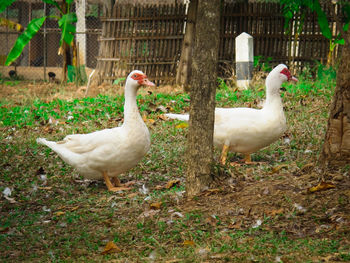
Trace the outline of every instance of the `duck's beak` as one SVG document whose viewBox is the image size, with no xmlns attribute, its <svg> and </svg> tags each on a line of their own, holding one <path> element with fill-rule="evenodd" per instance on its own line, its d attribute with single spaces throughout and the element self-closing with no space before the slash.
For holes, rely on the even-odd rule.
<svg viewBox="0 0 350 263">
<path fill-rule="evenodd" d="M 288 80 L 290 80 L 296 82 L 298 82 L 298 79 L 293 76 Z"/>
<path fill-rule="evenodd" d="M 138 81 L 138 82 L 140 85 L 154 87 L 155 85 L 153 82 L 149 81 L 147 77 L 145 78 L 144 78 Z"/>
</svg>

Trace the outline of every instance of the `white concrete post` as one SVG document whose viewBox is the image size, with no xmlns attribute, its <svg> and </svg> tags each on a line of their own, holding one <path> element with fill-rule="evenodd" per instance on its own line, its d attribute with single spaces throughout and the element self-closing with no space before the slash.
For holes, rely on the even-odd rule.
<svg viewBox="0 0 350 263">
<path fill-rule="evenodd" d="M 85 65 L 86 61 L 86 24 L 85 20 L 86 8 L 86 0 L 80 0 L 76 1 L 76 10 L 77 18 L 78 20 L 76 24 L 77 34 L 76 36 L 77 42 L 79 46 L 79 60 L 80 65 Z"/>
<path fill-rule="evenodd" d="M 248 34 L 244 32 L 237 36 L 235 40 L 236 62 L 236 71 L 237 85 L 239 88 L 246 89 L 248 88 L 252 79 L 253 65 L 254 61 L 253 52 L 253 37 Z"/>
</svg>

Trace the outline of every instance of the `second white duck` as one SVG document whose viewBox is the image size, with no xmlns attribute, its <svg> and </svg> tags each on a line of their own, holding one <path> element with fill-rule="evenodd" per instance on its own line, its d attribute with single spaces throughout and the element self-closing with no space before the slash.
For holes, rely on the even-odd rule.
<svg viewBox="0 0 350 263">
<path fill-rule="evenodd" d="M 155 84 L 149 81 L 146 75 L 142 71 L 135 70 L 130 73 L 127 78 L 125 88 L 124 119 L 123 126 L 110 129 L 106 129 L 86 134 L 75 134 L 66 136 L 62 141 L 55 142 L 47 140 L 43 138 L 38 138 L 37 142 L 47 146 L 57 153 L 65 162 L 73 166 L 80 174 L 89 179 L 104 179 L 104 180 L 109 191 L 117 191 L 129 189 L 119 183 L 118 175 L 127 171 L 137 165 L 137 164 L 150 149 L 150 135 L 147 127 L 141 117 L 136 102 L 136 95 L 140 86 L 155 86 Z M 109 178 L 114 178 L 114 185 L 113 185 Z"/>
<path fill-rule="evenodd" d="M 286 65 L 280 64 L 273 69 L 266 78 L 266 100 L 262 109 L 242 108 L 215 108 L 214 145 L 222 149 L 220 160 L 225 165 L 228 151 L 243 153 L 245 156 L 245 163 L 252 163 L 250 154 L 271 144 L 283 135 L 287 128 L 280 91 L 282 83 L 289 80 L 298 81 L 291 74 Z M 177 119 L 185 121 L 189 120 L 189 114 L 164 114 L 171 119 Z"/>
</svg>

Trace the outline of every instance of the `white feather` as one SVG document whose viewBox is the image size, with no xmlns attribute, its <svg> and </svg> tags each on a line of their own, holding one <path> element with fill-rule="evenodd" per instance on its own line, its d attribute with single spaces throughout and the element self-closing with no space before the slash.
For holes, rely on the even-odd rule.
<svg viewBox="0 0 350 263">
<path fill-rule="evenodd" d="M 140 84 L 135 80 L 130 77 L 135 73 L 144 74 L 140 71 L 133 71 L 128 76 L 125 88 L 124 121 L 123 126 L 110 129 L 106 129 L 86 134 L 80 134 L 68 135 L 61 141 L 57 142 L 49 141 L 43 138 L 38 138 L 36 142 L 47 146 L 57 153 L 64 161 L 77 169 L 80 174 L 89 179 L 98 179 L 102 178 L 102 173 L 105 171 L 109 177 L 114 177 L 134 167 L 144 156 L 148 151 L 150 147 L 150 135 L 147 127 L 141 117 L 136 102 L 136 94 Z M 147 85 L 155 85 L 149 81 Z"/>
</svg>

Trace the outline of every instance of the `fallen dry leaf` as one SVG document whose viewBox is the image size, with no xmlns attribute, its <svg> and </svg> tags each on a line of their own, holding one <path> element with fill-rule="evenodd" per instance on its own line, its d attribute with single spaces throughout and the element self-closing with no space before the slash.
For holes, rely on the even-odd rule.
<svg viewBox="0 0 350 263">
<path fill-rule="evenodd" d="M 308 188 L 307 192 L 309 193 L 313 193 L 315 192 L 329 189 L 337 187 L 332 183 L 328 182 L 323 182 L 323 181 L 321 182 L 316 186 L 309 188 Z"/>
<path fill-rule="evenodd" d="M 145 211 L 139 215 L 139 219 L 140 218 L 152 217 L 158 213 L 159 213 L 160 210 L 152 210 L 154 209 Z"/>
<path fill-rule="evenodd" d="M 288 165 L 286 164 L 283 164 L 273 167 L 271 172 L 272 174 L 276 173 L 283 168 L 288 168 Z"/>
<path fill-rule="evenodd" d="M 186 122 L 182 123 L 181 123 L 175 126 L 176 129 L 180 129 L 187 128 L 188 127 L 188 123 L 184 123 Z"/>
<path fill-rule="evenodd" d="M 217 225 L 217 220 L 211 216 L 209 217 L 204 221 L 214 227 Z"/>
<path fill-rule="evenodd" d="M 149 122 L 147 123 L 154 124 L 155 122 L 155 120 L 151 119 L 146 120 Z"/>
<path fill-rule="evenodd" d="M 161 190 L 164 189 L 165 186 L 163 185 L 159 185 L 155 186 L 156 191 L 157 190 Z"/>
<path fill-rule="evenodd" d="M 195 242 L 192 240 L 185 240 L 183 243 L 184 246 L 195 246 Z"/>
<path fill-rule="evenodd" d="M 216 188 L 212 189 L 209 189 L 202 192 L 201 195 L 207 196 L 220 192 L 220 189 Z"/>
<path fill-rule="evenodd" d="M 147 116 L 145 115 L 143 115 L 142 118 L 145 123 L 148 123 L 152 125 L 155 123 L 155 120 L 147 118 Z"/>
<path fill-rule="evenodd" d="M 17 203 L 17 201 L 13 198 L 11 198 L 6 195 L 4 195 L 4 198 L 8 200 L 9 202 L 13 204 L 13 203 Z"/>
<path fill-rule="evenodd" d="M 137 196 L 139 194 L 137 193 L 133 193 L 129 194 L 125 197 L 129 198 L 133 198 Z"/>
<path fill-rule="evenodd" d="M 168 189 L 169 189 L 175 186 L 175 185 L 179 185 L 180 184 L 180 180 L 176 179 L 177 180 L 172 180 L 168 181 L 166 185 L 159 185 L 155 186 L 156 191 L 157 190 L 161 190 L 165 188 Z"/>
<path fill-rule="evenodd" d="M 227 227 L 230 229 L 241 229 L 242 223 L 243 222 L 237 222 L 236 224 L 236 222 L 231 224 Z"/>
<path fill-rule="evenodd" d="M 314 164 L 312 163 L 307 163 L 309 164 L 305 164 L 301 169 L 301 171 L 306 172 L 304 173 L 312 171 L 313 167 L 314 169 Z"/>
<path fill-rule="evenodd" d="M 176 185 L 179 185 L 180 184 L 180 180 L 176 179 L 177 180 L 172 180 L 168 181 L 168 182 L 165 187 L 165 188 L 169 189 Z"/>
<path fill-rule="evenodd" d="M 79 207 L 80 206 L 76 206 L 74 207 L 73 207 L 69 210 L 73 211 L 77 210 Z"/>
<path fill-rule="evenodd" d="M 169 118 L 162 114 L 157 117 L 157 118 L 162 120 L 166 120 Z"/>
<path fill-rule="evenodd" d="M 266 213 L 269 215 L 273 217 L 277 215 L 278 214 L 280 214 L 284 212 L 284 208 L 279 208 L 281 209 L 275 209 L 268 212 Z"/>
<path fill-rule="evenodd" d="M 66 213 L 62 211 L 57 211 L 59 212 L 55 212 L 56 217 L 57 216 L 60 216 Z"/>
<path fill-rule="evenodd" d="M 163 202 L 157 202 L 150 204 L 150 208 L 154 210 L 158 210 L 161 209 L 162 203 Z"/>
<path fill-rule="evenodd" d="M 222 259 L 227 257 L 229 255 L 226 253 L 216 253 L 218 254 L 210 255 L 210 259 Z"/>
<path fill-rule="evenodd" d="M 51 187 L 38 187 L 39 189 L 44 190 L 50 190 L 53 188 Z"/>
<path fill-rule="evenodd" d="M 104 249 L 101 253 L 102 255 L 115 253 L 120 252 L 121 252 L 121 250 L 113 241 L 109 241 L 106 245 Z"/>
</svg>

